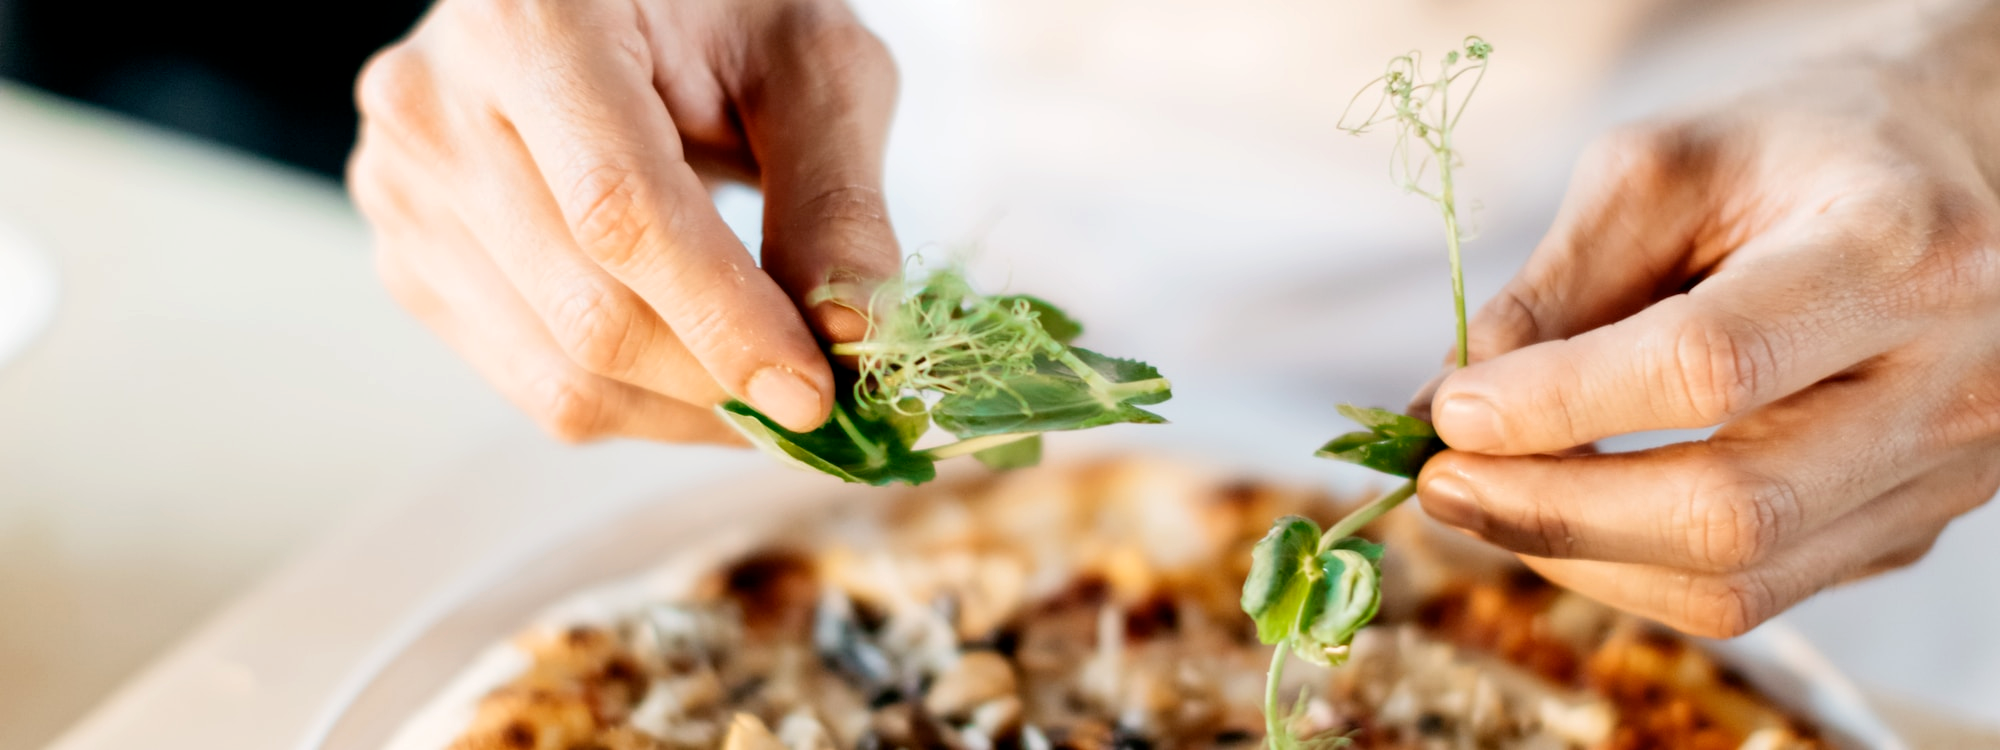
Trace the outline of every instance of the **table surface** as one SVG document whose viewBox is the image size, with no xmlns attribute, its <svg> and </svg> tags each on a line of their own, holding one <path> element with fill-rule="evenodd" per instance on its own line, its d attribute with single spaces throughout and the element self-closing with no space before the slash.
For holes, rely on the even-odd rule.
<svg viewBox="0 0 2000 750">
<path fill-rule="evenodd" d="M 52 256 L 63 280 L 53 327 L 0 370 L 0 603 L 0 750 L 38 748 L 97 705 L 58 748 L 297 747 L 431 604 L 536 540 L 609 513 L 743 461 L 742 455 L 618 443 L 577 450 L 550 444 L 385 297 L 371 275 L 366 232 L 333 184 L 0 85 L 0 221 Z M 1917 568 L 1824 594 L 1787 617 L 1860 682 L 1894 697 L 1891 713 L 1920 728 L 1952 725 L 1913 705 L 1945 706 L 2000 722 L 2000 608 L 1993 596 L 1966 597 L 1967 582 L 2000 579 L 2000 561 L 1983 541 L 2000 535 L 2000 513 L 1988 508 L 1961 520 Z M 928 187 L 899 194 L 954 194 L 931 180 L 937 162 L 906 142 L 891 158 L 891 179 Z M 416 523 L 450 530 L 420 549 L 376 550 L 382 529 Z M 481 503 L 480 481 L 540 486 L 543 500 L 509 505 Z M 1137 216 L 1073 227 L 1050 221 L 1049 230 L 1113 236 Z M 911 99 L 924 99 L 938 69 L 910 69 L 905 83 Z M 919 139 L 947 116 L 933 112 L 902 119 Z M 901 55 L 916 31 L 885 31 Z M 952 236 L 934 229 L 962 215 L 919 228 L 919 236 Z M 892 207 L 900 218 L 944 214 Z"/>
</svg>

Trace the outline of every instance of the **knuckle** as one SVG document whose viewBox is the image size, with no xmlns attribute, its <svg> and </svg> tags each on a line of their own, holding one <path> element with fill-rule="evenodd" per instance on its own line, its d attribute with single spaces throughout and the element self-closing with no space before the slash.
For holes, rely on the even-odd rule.
<svg viewBox="0 0 2000 750">
<path fill-rule="evenodd" d="M 1906 286 L 1921 295 L 1918 303 L 1923 309 L 1954 313 L 1980 312 L 2000 300 L 2000 218 L 1989 204 L 1958 184 L 1935 184 L 1922 188 L 1927 197 L 1919 213 L 1909 218 L 1913 237 L 1905 242 L 1916 246 L 1912 282 Z"/>
<path fill-rule="evenodd" d="M 1575 536 L 1568 519 L 1555 503 L 1534 503 L 1530 522 L 1541 548 L 1532 553 L 1538 556 L 1554 558 L 1566 558 L 1574 556 Z"/>
<path fill-rule="evenodd" d="M 1676 183 L 1704 172 L 1711 159 L 1708 139 L 1690 122 L 1649 122 L 1626 125 L 1613 129 L 1597 140 L 1587 152 L 1586 160 L 1613 184 L 1623 189 L 1644 194 L 1658 193 Z"/>
<path fill-rule="evenodd" d="M 1869 575 L 1904 568 L 1914 564 L 1928 555 L 1934 548 L 1938 540 L 1938 535 L 1934 534 L 1917 543 L 1895 550 L 1878 559 L 1864 574 Z"/>
<path fill-rule="evenodd" d="M 1468 336 L 1471 360 L 1481 361 L 1551 338 L 1543 318 L 1547 291 L 1534 284 L 1517 279 L 1507 285 L 1478 312 Z"/>
<path fill-rule="evenodd" d="M 673 318 L 673 333 L 690 349 L 698 354 L 704 351 L 731 351 L 721 343 L 731 326 L 730 314 L 718 304 L 677 311 L 683 313 Z"/>
<path fill-rule="evenodd" d="M 1718 424 L 1754 405 L 1761 396 L 1776 368 L 1775 349 L 1768 337 L 1755 326 L 1712 314 L 1703 314 L 1690 320 L 1675 331 L 1669 344 L 1670 365 L 1662 370 L 1671 382 L 1660 384 L 1667 395 L 1677 396 L 1685 411 L 1679 427 L 1697 427 Z"/>
<path fill-rule="evenodd" d="M 1769 584 L 1762 576 L 1744 573 L 1715 577 L 1697 577 L 1690 579 L 1687 602 L 1681 629 L 1697 636 L 1726 639 L 1743 635 L 1776 614 L 1780 602 Z"/>
<path fill-rule="evenodd" d="M 840 66 L 835 69 L 841 77 L 869 79 L 894 78 L 897 74 L 893 59 L 885 43 L 868 29 L 856 22 L 848 21 L 820 26 L 812 31 L 804 42 L 815 59 L 840 61 Z"/>
<path fill-rule="evenodd" d="M 862 92 L 894 92 L 900 76 L 887 44 L 853 17 L 850 11 L 836 3 L 794 3 L 776 18 L 774 35 L 776 43 L 798 65 L 809 71 L 808 81 L 823 89 L 820 94 L 851 99 L 847 104 L 851 107 L 857 105 Z"/>
<path fill-rule="evenodd" d="M 844 185 L 823 190 L 811 196 L 791 215 L 796 229 L 807 229 L 814 245 L 832 248 L 858 248 L 881 247 L 886 243 L 893 243 L 893 234 L 888 225 L 886 202 L 878 189 L 860 185 Z"/>
<path fill-rule="evenodd" d="M 597 289 L 589 289 L 570 295 L 551 312 L 550 323 L 553 335 L 569 358 L 581 368 L 594 374 L 616 377 L 625 372 L 633 365 L 640 349 L 636 340 L 639 329 L 639 319 L 630 305 L 623 304 L 613 295 Z"/>
<path fill-rule="evenodd" d="M 806 59 L 868 62 L 889 60 L 889 53 L 885 44 L 853 17 L 852 13 L 839 3 L 821 2 L 790 3 L 774 20 L 778 33 L 791 49 L 800 51 Z"/>
<path fill-rule="evenodd" d="M 576 443 L 603 436 L 609 398 L 597 384 L 586 378 L 569 375 L 560 375 L 538 382 L 529 395 L 529 410 L 545 430 L 554 437 L 565 442 Z"/>
<path fill-rule="evenodd" d="M 432 99 L 428 83 L 428 73 L 420 54 L 406 44 L 397 44 L 383 49 L 368 60 L 356 80 L 355 91 L 356 107 L 365 119 L 397 121 L 417 116 Z"/>
<path fill-rule="evenodd" d="M 644 239 L 654 226 L 641 207 L 643 179 L 639 171 L 629 165 L 610 161 L 586 167 L 568 193 L 567 206 L 573 234 L 580 247 L 597 262 L 613 268 L 628 265 L 636 259 Z"/>
<path fill-rule="evenodd" d="M 394 217 L 408 215 L 408 206 L 387 183 L 386 175 L 369 148 L 364 146 L 357 149 L 348 162 L 345 182 L 355 209 L 372 223 L 379 224 Z"/>
<path fill-rule="evenodd" d="M 448 4 L 456 14 L 460 23 L 484 36 L 490 36 L 495 32 L 527 27 L 536 4 L 527 0 L 453 0 Z"/>
<path fill-rule="evenodd" d="M 1800 505 L 1796 491 L 1790 483 L 1718 463 L 1702 471 L 1703 480 L 1695 484 L 1695 489 L 1684 505 L 1684 515 L 1679 524 L 1684 546 L 1696 566 L 1710 571 L 1742 571 L 1768 558 L 1788 532 L 1799 524 Z"/>
</svg>

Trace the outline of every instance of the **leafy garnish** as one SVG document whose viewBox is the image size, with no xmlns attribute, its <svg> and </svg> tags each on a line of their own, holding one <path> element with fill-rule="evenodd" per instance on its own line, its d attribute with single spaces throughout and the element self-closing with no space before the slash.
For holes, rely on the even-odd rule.
<svg viewBox="0 0 2000 750">
<path fill-rule="evenodd" d="M 1298 712 L 1282 713 L 1279 691 L 1287 656 L 1294 653 L 1309 661 L 1329 667 L 1345 663 L 1353 636 L 1374 617 L 1379 607 L 1381 546 L 1357 538 L 1324 534 L 1313 521 L 1296 515 L 1278 518 L 1252 551 L 1252 566 L 1244 585 L 1240 604 L 1256 625 L 1259 641 L 1275 647 L 1266 688 L 1266 729 L 1271 746 L 1283 750 L 1316 745 L 1294 736 L 1291 729 Z M 1339 745 L 1337 737 L 1326 741 Z"/>
<path fill-rule="evenodd" d="M 1257 625 L 1259 641 L 1267 645 L 1276 645 L 1294 637 L 1310 585 L 1307 572 L 1308 563 L 1314 555 L 1321 529 L 1310 520 L 1297 516 L 1286 516 L 1275 521 L 1269 531 L 1252 549 L 1253 563 L 1241 597 L 1241 606 Z"/>
<path fill-rule="evenodd" d="M 1106 357 L 1080 348 L 1070 348 L 1062 361 L 1038 357 L 1034 371 L 1010 378 L 1004 385 L 977 393 L 945 395 L 930 412 L 935 425 L 959 437 L 1082 429 L 1120 423 L 1164 424 L 1164 418 L 1137 406 L 1156 403 L 1170 397 L 1170 384 L 1151 367 L 1142 363 Z"/>
<path fill-rule="evenodd" d="M 1007 295 L 993 298 L 1000 304 L 1011 306 L 1017 302 L 1023 302 L 1027 304 L 1030 311 L 1035 314 L 1037 322 L 1045 332 L 1059 343 L 1068 344 L 1075 340 L 1083 331 L 1082 325 L 1054 305 L 1039 298 L 1027 295 Z"/>
<path fill-rule="evenodd" d="M 1042 453 L 1043 441 L 1041 435 L 1033 435 L 1023 439 L 978 451 L 971 455 L 989 468 L 996 470 L 1007 470 L 1034 466 L 1038 464 Z"/>
<path fill-rule="evenodd" d="M 1345 434 L 1330 441 L 1317 452 L 1318 456 L 1358 465 L 1397 477 L 1414 478 L 1428 459 L 1446 447 L 1428 422 L 1381 409 L 1365 408 L 1343 404 L 1338 407 L 1339 412 L 1369 429 Z"/>
<path fill-rule="evenodd" d="M 933 272 L 913 289 L 900 280 L 879 287 L 869 333 L 862 341 L 832 346 L 832 354 L 855 357 L 857 372 L 849 386 L 839 390 L 832 420 L 809 434 L 790 433 L 738 401 L 721 407 L 722 415 L 761 448 L 790 462 L 853 482 L 918 484 L 935 477 L 934 461 L 969 454 L 995 469 L 1027 467 L 1040 462 L 1041 433 L 1127 423 L 1164 423 L 1163 417 L 1138 407 L 1170 399 L 1171 384 L 1151 366 L 1068 346 L 1083 327 L 1052 303 L 1026 295 L 984 297 L 975 293 L 957 268 Z M 913 446 L 935 423 L 960 441 L 919 452 Z"/>
<path fill-rule="evenodd" d="M 1374 617 L 1379 607 L 1382 547 L 1351 535 L 1415 494 L 1415 478 L 1430 458 L 1446 448 L 1429 422 L 1388 411 L 1341 404 L 1339 411 L 1365 428 L 1336 437 L 1321 448 L 1317 455 L 1409 479 L 1395 490 L 1351 512 L 1323 534 L 1309 521 L 1291 516 L 1280 518 L 1255 550 L 1242 601 L 1243 609 L 1256 623 L 1261 642 L 1276 646 L 1266 684 L 1267 744 L 1275 750 L 1290 750 L 1330 741 L 1319 737 L 1303 741 L 1292 732 L 1298 710 L 1289 715 L 1280 710 L 1279 685 L 1288 653 L 1329 667 L 1344 663 L 1353 636 Z M 1392 178 L 1405 189 L 1437 204 L 1445 226 L 1457 331 L 1457 365 L 1462 368 L 1470 361 L 1460 247 L 1464 238 L 1458 216 L 1453 170 L 1461 164 L 1452 139 L 1463 112 L 1483 77 L 1493 48 L 1480 37 L 1467 37 L 1462 48 L 1445 54 L 1435 77 L 1426 79 L 1418 52 L 1392 58 L 1385 72 L 1354 97 L 1337 127 L 1357 135 L 1381 124 L 1397 128 L 1397 143 L 1391 163 Z M 1305 555 L 1297 538 L 1309 531 L 1318 543 Z M 1357 105 L 1370 92 L 1378 93 L 1373 105 L 1357 118 Z M 1452 85 L 1469 76 L 1462 93 L 1454 100 Z"/>
<path fill-rule="evenodd" d="M 902 418 L 892 412 L 885 415 L 856 414 L 851 404 L 837 403 L 829 422 L 809 433 L 798 433 L 786 429 L 745 404 L 733 400 L 716 408 L 721 416 L 760 449 L 795 466 L 832 475 L 849 482 L 882 485 L 898 482 L 920 484 L 935 478 L 934 460 L 911 449 L 915 439 L 904 427 Z"/>
</svg>

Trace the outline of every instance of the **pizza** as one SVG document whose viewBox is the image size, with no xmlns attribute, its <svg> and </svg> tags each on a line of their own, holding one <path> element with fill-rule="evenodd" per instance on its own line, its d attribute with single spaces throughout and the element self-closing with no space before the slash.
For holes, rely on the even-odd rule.
<svg viewBox="0 0 2000 750">
<path fill-rule="evenodd" d="M 1258 748 L 1264 741 L 1264 677 L 1271 655 L 1238 605 L 1251 547 L 1276 516 L 1293 513 L 1330 523 L 1349 503 L 1325 492 L 1205 473 L 1179 462 L 1124 458 L 935 483 L 691 548 L 646 576 L 582 595 L 484 658 L 400 732 L 393 750 L 745 750 Z M 1548 584 L 1503 554 L 1431 526 L 1413 511 L 1378 520 L 1366 533 L 1387 546 L 1381 615 L 1355 639 L 1350 662 L 1334 670 L 1295 662 L 1282 689 L 1304 696 L 1291 720 L 1296 733 L 1322 747 L 1768 750 L 1829 747 L 1816 730 L 1689 640 Z"/>
</svg>

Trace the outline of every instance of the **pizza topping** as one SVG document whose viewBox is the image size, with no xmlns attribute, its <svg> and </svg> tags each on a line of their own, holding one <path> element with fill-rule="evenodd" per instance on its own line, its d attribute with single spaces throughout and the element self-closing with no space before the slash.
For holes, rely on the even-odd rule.
<svg viewBox="0 0 2000 750">
<path fill-rule="evenodd" d="M 923 699 L 924 706 L 930 713 L 946 719 L 967 719 L 971 711 L 988 702 L 1015 695 L 1017 688 L 1013 668 L 1004 657 L 992 651 L 980 650 L 965 653 L 954 666 L 937 677 Z"/>
</svg>

